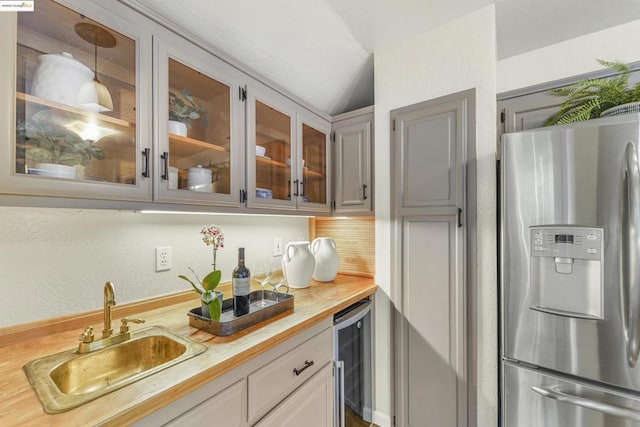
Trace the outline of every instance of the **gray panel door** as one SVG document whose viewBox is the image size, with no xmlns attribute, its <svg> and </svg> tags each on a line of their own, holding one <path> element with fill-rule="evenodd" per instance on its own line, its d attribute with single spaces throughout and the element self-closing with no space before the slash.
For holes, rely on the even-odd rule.
<svg viewBox="0 0 640 427">
<path fill-rule="evenodd" d="M 370 213 L 372 209 L 371 203 L 373 191 L 371 180 L 371 120 L 367 116 L 364 121 L 356 122 L 352 119 L 346 123 L 334 126 L 335 132 L 335 165 L 336 169 L 335 190 L 335 197 L 336 203 L 335 210 L 337 214 L 362 213 Z"/>
<path fill-rule="evenodd" d="M 467 310 L 465 232 L 465 172 L 469 135 L 476 134 L 473 127 L 474 91 L 468 91 L 390 112 L 393 131 L 392 190 L 393 240 L 397 244 L 392 250 L 393 264 L 394 298 L 398 312 L 395 330 L 396 352 L 396 407 L 397 425 L 412 427 L 443 426 L 468 426 L 467 405 L 467 329 L 465 325 Z"/>
</svg>

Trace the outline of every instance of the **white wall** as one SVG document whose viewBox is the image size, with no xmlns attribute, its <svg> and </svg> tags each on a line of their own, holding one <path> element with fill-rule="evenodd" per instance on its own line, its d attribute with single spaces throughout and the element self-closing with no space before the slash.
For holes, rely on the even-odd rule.
<svg viewBox="0 0 640 427">
<path fill-rule="evenodd" d="M 625 62 L 634 62 L 640 60 L 640 46 L 637 41 L 640 30 L 640 20 L 638 20 L 539 49 L 499 61 L 497 68 L 497 93 L 509 91 L 601 69 L 602 67 L 596 62 L 596 58 L 606 60 L 619 60 Z"/>
<path fill-rule="evenodd" d="M 478 304 L 477 332 L 478 336 L 478 426 L 495 426 L 497 406 L 497 378 L 496 351 L 497 345 L 496 304 L 495 149 L 496 78 L 495 9 L 492 5 L 436 29 L 374 52 L 375 69 L 376 173 L 376 281 L 388 296 L 395 285 L 390 278 L 390 165 L 389 114 L 391 110 L 471 88 L 476 88 L 476 125 L 478 228 L 477 266 Z M 391 347 L 388 326 L 390 322 L 377 312 L 376 371 L 378 375 L 376 391 L 376 408 L 381 418 L 390 413 L 392 395 L 388 392 L 391 385 L 390 367 Z"/>
<path fill-rule="evenodd" d="M 222 227 L 225 235 L 225 248 L 219 250 L 217 267 L 223 272 L 223 281 L 230 280 L 231 273 L 237 262 L 237 248 L 244 245 L 249 268 L 255 259 L 271 257 L 273 249 L 273 237 L 280 236 L 286 242 L 308 237 L 308 219 L 303 217 L 238 216 L 151 214 L 118 211 L 0 207 L 0 323 L 2 327 L 101 308 L 103 304 L 103 285 L 108 279 L 115 284 L 117 303 L 124 303 L 190 289 L 187 283 L 177 278 L 178 274 L 189 274 L 188 265 L 203 276 L 211 269 L 212 251 L 201 240 L 200 230 L 205 225 L 214 223 Z M 172 246 L 173 269 L 166 272 L 155 272 L 155 248 L 159 246 Z"/>
</svg>

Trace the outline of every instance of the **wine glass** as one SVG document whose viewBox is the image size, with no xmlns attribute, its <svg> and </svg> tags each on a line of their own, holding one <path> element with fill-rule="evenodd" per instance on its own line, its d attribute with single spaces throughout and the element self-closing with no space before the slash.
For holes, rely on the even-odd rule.
<svg viewBox="0 0 640 427">
<path fill-rule="evenodd" d="M 253 268 L 254 273 L 252 274 L 252 278 L 259 283 L 262 289 L 261 300 L 256 302 L 256 306 L 260 307 L 264 307 L 270 305 L 264 298 L 264 288 L 270 281 L 273 274 L 272 263 L 268 260 L 260 260 L 256 262 Z"/>
<path fill-rule="evenodd" d="M 276 302 L 279 302 L 280 288 L 286 288 L 285 294 L 289 292 L 289 287 L 284 268 L 280 269 L 276 268 L 279 272 L 274 272 L 272 276 L 276 281 L 269 283 L 273 290 L 276 295 Z"/>
</svg>

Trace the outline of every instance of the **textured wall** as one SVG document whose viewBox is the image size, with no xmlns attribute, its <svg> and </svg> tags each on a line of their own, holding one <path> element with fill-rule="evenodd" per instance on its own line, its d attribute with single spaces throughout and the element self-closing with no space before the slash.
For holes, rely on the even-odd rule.
<svg viewBox="0 0 640 427">
<path fill-rule="evenodd" d="M 390 169 L 389 114 L 390 110 L 476 87 L 476 130 L 478 227 L 477 260 L 478 312 L 477 316 L 478 352 L 478 426 L 495 426 L 497 410 L 496 392 L 497 376 L 496 274 L 495 179 L 495 85 L 496 69 L 495 32 L 495 11 L 492 5 L 435 29 L 374 53 L 375 65 L 376 177 L 376 281 L 388 295 L 395 285 L 390 278 L 390 221 Z M 377 372 L 380 377 L 389 370 L 392 344 L 382 330 L 390 319 L 383 319 L 382 312 L 378 310 L 376 324 L 378 328 L 376 339 Z M 390 381 L 379 380 L 377 390 L 377 409 L 382 412 L 388 411 L 392 400 L 388 388 Z"/>
<path fill-rule="evenodd" d="M 201 241 L 199 232 L 202 226 L 214 223 L 221 226 L 225 234 L 225 248 L 218 251 L 218 267 L 223 273 L 223 280 L 228 280 L 237 261 L 237 248 L 244 245 L 249 268 L 253 260 L 272 256 L 273 237 L 281 236 L 284 243 L 308 236 L 307 218 L 299 217 L 184 215 L 166 214 L 146 214 L 118 211 L 27 208 L 0 208 L 0 327 L 101 308 L 103 303 L 102 288 L 106 280 L 114 282 L 118 304 L 189 289 L 187 283 L 177 278 L 177 274 L 187 274 L 187 265 L 204 274 L 211 268 L 211 250 Z M 155 272 L 155 250 L 157 246 L 172 246 L 173 269 L 166 272 Z"/>
</svg>

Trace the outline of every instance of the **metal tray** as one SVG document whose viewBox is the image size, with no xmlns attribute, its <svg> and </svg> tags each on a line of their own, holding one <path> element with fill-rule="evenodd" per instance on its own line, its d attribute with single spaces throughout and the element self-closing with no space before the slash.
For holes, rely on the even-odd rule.
<svg viewBox="0 0 640 427">
<path fill-rule="evenodd" d="M 201 307 L 194 308 L 188 312 L 189 320 L 189 325 L 215 335 L 222 336 L 228 336 L 282 313 L 294 309 L 294 299 L 293 295 L 286 294 L 265 290 L 263 298 L 271 304 L 265 307 L 260 307 L 255 304 L 262 299 L 262 290 L 257 290 L 249 293 L 250 303 L 250 310 L 248 314 L 238 317 L 234 316 L 233 311 L 233 299 L 227 299 L 223 301 L 222 313 L 219 321 L 213 320 L 203 316 Z"/>
</svg>

